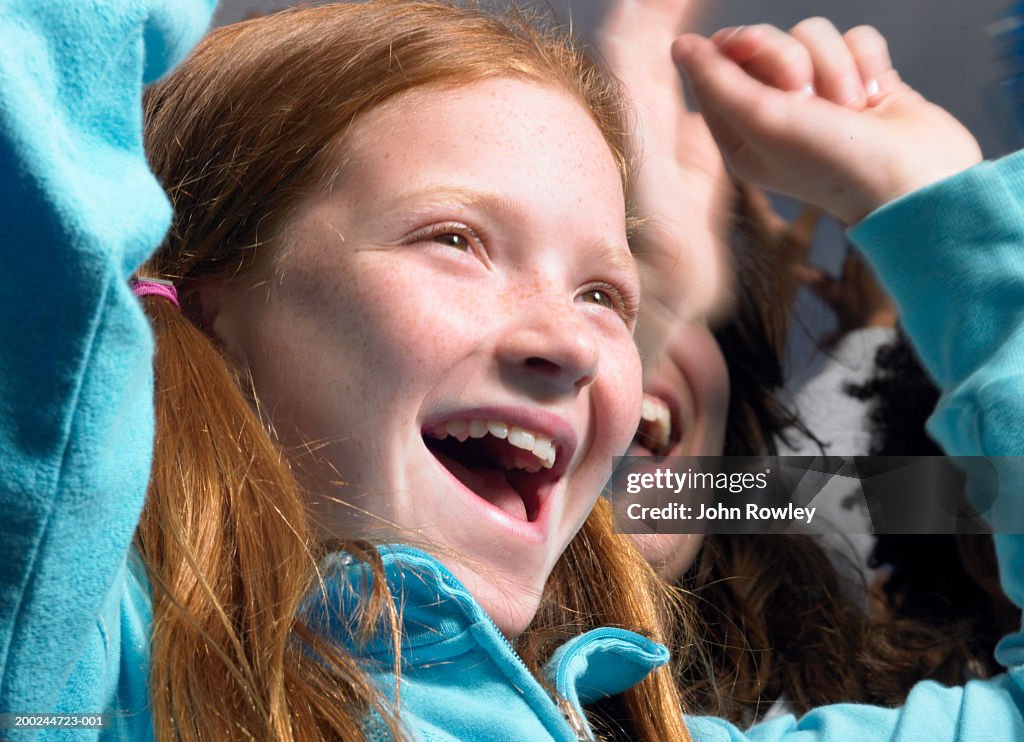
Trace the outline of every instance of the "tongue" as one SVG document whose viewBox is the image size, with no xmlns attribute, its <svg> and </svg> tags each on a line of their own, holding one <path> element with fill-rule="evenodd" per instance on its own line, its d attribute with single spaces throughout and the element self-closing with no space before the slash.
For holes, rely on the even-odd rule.
<svg viewBox="0 0 1024 742">
<path fill-rule="evenodd" d="M 489 468 L 469 469 L 453 459 L 440 453 L 435 453 L 444 465 L 459 479 L 461 483 L 480 497 L 517 519 L 527 522 L 528 518 L 525 504 L 521 496 L 510 484 L 504 471 Z"/>
</svg>

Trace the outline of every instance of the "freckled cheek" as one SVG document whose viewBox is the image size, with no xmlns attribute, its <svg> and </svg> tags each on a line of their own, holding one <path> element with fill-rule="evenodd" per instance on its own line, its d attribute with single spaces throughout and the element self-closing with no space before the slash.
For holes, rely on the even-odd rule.
<svg viewBox="0 0 1024 742">
<path fill-rule="evenodd" d="M 489 309 L 494 304 L 484 302 L 473 281 L 447 280 L 436 272 L 419 270 L 415 267 L 402 270 L 391 270 L 381 267 L 364 276 L 350 304 L 355 322 L 362 326 L 362 332 L 383 372 L 407 374 L 410 381 L 429 369 L 445 365 L 458 356 L 458 348 L 481 333 L 489 324 Z"/>
<path fill-rule="evenodd" d="M 632 439 L 639 423 L 642 401 L 642 369 L 638 353 L 631 341 L 628 346 L 621 346 L 619 350 L 609 355 L 611 360 L 602 364 L 607 375 L 606 382 L 604 426 L 610 455 L 615 456 L 622 455 Z"/>
</svg>

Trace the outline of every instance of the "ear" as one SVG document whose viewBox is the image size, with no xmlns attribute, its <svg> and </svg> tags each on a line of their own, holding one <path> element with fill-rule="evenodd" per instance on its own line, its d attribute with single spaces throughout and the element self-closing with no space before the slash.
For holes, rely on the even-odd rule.
<svg viewBox="0 0 1024 742">
<path fill-rule="evenodd" d="M 191 284 L 186 287 L 179 288 L 179 300 L 182 312 L 194 326 L 213 339 L 212 327 L 214 321 L 220 310 L 223 287 L 222 282 L 207 284 Z"/>
<path fill-rule="evenodd" d="M 233 320 L 235 312 L 230 311 L 235 304 L 230 299 L 230 292 L 229 282 L 222 280 L 194 284 L 179 292 L 179 300 L 183 314 L 218 348 L 228 357 L 237 362 L 244 358 L 239 344 L 236 324 Z"/>
</svg>

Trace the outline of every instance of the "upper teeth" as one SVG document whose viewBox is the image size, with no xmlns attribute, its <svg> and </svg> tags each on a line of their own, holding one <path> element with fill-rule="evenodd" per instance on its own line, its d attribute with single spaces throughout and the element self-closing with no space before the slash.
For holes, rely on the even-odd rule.
<svg viewBox="0 0 1024 742">
<path fill-rule="evenodd" d="M 470 419 L 453 420 L 430 429 L 427 433 L 435 438 L 454 437 L 461 442 L 469 438 L 482 438 L 487 435 L 507 440 L 513 447 L 531 452 L 537 460 L 532 462 L 515 461 L 510 463 L 531 472 L 537 471 L 542 467 L 549 469 L 555 464 L 557 449 L 552 439 L 541 434 L 494 420 Z"/>
<path fill-rule="evenodd" d="M 647 433 L 652 438 L 655 445 L 650 447 L 657 449 L 665 448 L 670 441 L 671 431 L 671 413 L 667 404 L 659 398 L 646 393 L 643 398 L 642 413 L 642 420 L 650 424 Z"/>
</svg>

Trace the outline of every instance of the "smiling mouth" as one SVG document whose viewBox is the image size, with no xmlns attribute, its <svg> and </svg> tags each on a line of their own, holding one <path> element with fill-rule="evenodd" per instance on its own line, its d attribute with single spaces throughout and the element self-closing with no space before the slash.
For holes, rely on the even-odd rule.
<svg viewBox="0 0 1024 742">
<path fill-rule="evenodd" d="M 442 465 L 468 489 L 482 499 L 518 520 L 532 522 L 537 520 L 545 494 L 551 485 L 560 478 L 564 466 L 555 467 L 560 447 L 547 436 L 501 422 L 480 420 L 456 420 L 435 426 L 424 433 L 425 444 Z"/>
</svg>

